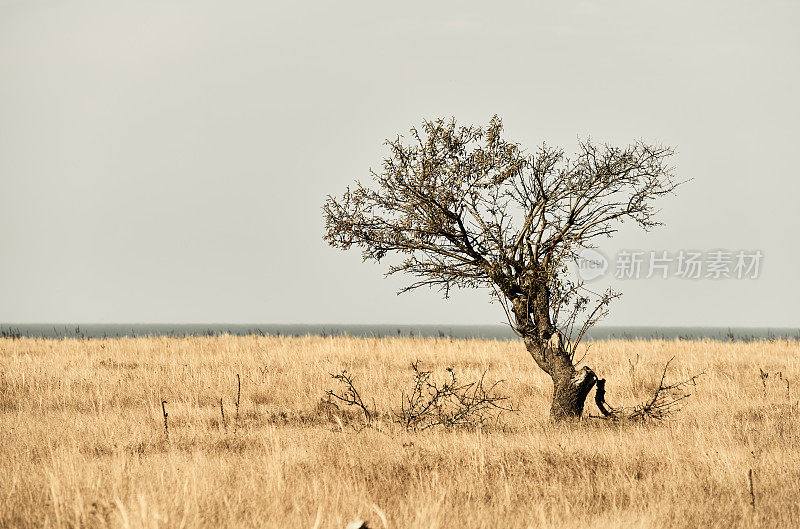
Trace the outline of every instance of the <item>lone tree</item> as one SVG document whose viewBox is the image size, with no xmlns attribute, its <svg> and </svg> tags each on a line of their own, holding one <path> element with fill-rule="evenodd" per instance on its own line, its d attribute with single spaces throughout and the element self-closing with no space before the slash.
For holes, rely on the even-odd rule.
<svg viewBox="0 0 800 529">
<path fill-rule="evenodd" d="M 424 286 L 440 288 L 447 297 L 452 287 L 489 287 L 503 307 L 510 323 L 539 367 L 552 377 L 554 388 L 550 415 L 557 420 L 581 416 L 588 393 L 599 380 L 589 367 L 576 368 L 575 350 L 587 329 L 607 313 L 608 304 L 617 294 L 609 290 L 598 295 L 586 290 L 582 282 L 568 279 L 566 266 L 582 248 L 591 248 L 599 237 L 611 236 L 625 219 L 633 221 L 646 230 L 659 224 L 654 217 L 653 200 L 670 192 L 678 185 L 667 160 L 675 152 L 668 147 L 637 142 L 623 148 L 581 141 L 578 153 L 568 158 L 562 149 L 543 145 L 532 154 L 502 137 L 502 121 L 495 115 L 487 127 L 457 126 L 455 120 L 425 121 L 421 130 L 411 128 L 410 137 L 386 141 L 390 152 L 380 172 L 372 171 L 373 181 L 371 188 L 358 183 L 339 197 L 328 197 L 323 207 L 327 232 L 323 238 L 333 247 L 348 249 L 355 245 L 363 250 L 363 259 L 379 261 L 394 251 L 402 257 L 389 266 L 387 275 L 405 271 L 417 279 L 400 292 Z M 598 386 L 597 403 L 603 413 L 604 379 Z"/>
</svg>

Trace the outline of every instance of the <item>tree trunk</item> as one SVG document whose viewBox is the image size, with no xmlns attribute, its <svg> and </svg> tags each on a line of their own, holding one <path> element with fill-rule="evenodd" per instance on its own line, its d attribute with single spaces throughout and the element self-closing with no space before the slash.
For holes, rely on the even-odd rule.
<svg viewBox="0 0 800 529">
<path fill-rule="evenodd" d="M 563 345 L 559 333 L 555 332 L 546 344 L 540 342 L 533 339 L 526 339 L 526 347 L 536 362 L 553 379 L 553 394 L 550 413 L 551 418 L 555 420 L 573 419 L 580 418 L 583 412 L 586 399 L 598 379 L 593 371 L 587 367 L 577 370 L 573 367 L 572 360 Z"/>
<path fill-rule="evenodd" d="M 512 308 L 516 318 L 516 328 L 524 337 L 526 348 L 539 366 L 552 378 L 554 386 L 550 415 L 553 420 L 581 418 L 586 398 L 598 379 L 590 368 L 584 367 L 580 370 L 575 369 L 572 356 L 563 342 L 562 335 L 551 322 L 550 311 L 550 293 L 545 283 L 537 287 L 531 307 L 531 298 L 523 296 L 512 297 Z"/>
<path fill-rule="evenodd" d="M 550 413 L 551 418 L 555 420 L 576 419 L 581 417 L 587 396 L 596 383 L 597 377 L 589 367 L 583 367 L 580 371 L 573 371 L 574 376 L 570 377 L 566 374 L 562 373 L 551 374 L 554 384 L 553 396 Z"/>
</svg>

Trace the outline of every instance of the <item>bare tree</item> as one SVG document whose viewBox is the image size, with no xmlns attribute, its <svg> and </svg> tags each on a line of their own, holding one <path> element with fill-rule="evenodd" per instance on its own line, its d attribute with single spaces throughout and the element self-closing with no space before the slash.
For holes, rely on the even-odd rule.
<svg viewBox="0 0 800 529">
<path fill-rule="evenodd" d="M 574 157 L 566 157 L 562 149 L 543 145 L 531 154 L 502 137 L 502 122 L 496 115 L 487 127 L 457 126 L 455 120 L 425 121 L 421 130 L 411 129 L 409 138 L 398 137 L 385 143 L 390 150 L 380 172 L 372 171 L 373 186 L 357 183 L 340 197 L 328 197 L 323 207 L 327 231 L 324 237 L 331 246 L 343 249 L 360 246 L 364 260 L 379 261 L 393 252 L 402 258 L 391 263 L 387 275 L 404 272 L 417 278 L 400 292 L 424 286 L 438 288 L 447 296 L 451 288 L 488 287 L 503 306 L 510 325 L 519 335 L 538 366 L 551 376 L 554 384 L 551 417 L 559 419 L 581 416 L 586 397 L 598 379 L 590 367 L 577 368 L 575 348 L 588 328 L 607 313 L 608 304 L 617 294 L 610 290 L 596 295 L 566 276 L 566 266 L 581 248 L 593 247 L 596 239 L 612 235 L 624 220 L 631 220 L 646 230 L 659 224 L 654 216 L 653 200 L 672 191 L 678 184 L 667 161 L 674 149 L 639 141 L 623 148 L 583 141 Z"/>
</svg>

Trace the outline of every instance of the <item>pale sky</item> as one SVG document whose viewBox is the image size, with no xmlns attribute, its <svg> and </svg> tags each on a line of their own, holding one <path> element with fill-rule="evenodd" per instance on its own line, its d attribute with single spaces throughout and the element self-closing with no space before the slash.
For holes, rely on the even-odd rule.
<svg viewBox="0 0 800 529">
<path fill-rule="evenodd" d="M 629 228 L 599 247 L 610 256 L 620 249 L 663 250 L 760 250 L 764 255 L 760 277 L 750 280 L 602 279 L 623 292 L 605 323 L 615 325 L 800 326 L 796 299 L 800 291 L 797 202 L 800 192 L 796 153 L 800 139 L 800 3 L 788 1 L 730 2 L 404 2 L 0 1 L 0 322 L 397 323 L 473 324 L 502 322 L 502 310 L 482 291 L 456 293 L 448 301 L 430 290 L 395 296 L 403 278 L 383 279 L 383 265 L 362 264 L 357 251 L 339 252 L 323 243 L 322 202 L 357 179 L 366 182 L 386 153 L 382 142 L 429 118 L 454 116 L 461 123 L 486 124 L 494 113 L 503 117 L 507 137 L 533 150 L 541 141 L 573 150 L 579 137 L 620 144 L 639 139 L 675 146 L 677 175 L 693 179 L 660 205 L 666 226 L 649 233 Z"/>
</svg>

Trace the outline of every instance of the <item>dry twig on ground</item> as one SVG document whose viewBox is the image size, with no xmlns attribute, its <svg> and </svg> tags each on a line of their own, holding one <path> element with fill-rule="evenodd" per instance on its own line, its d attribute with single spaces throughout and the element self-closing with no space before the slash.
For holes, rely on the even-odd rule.
<svg viewBox="0 0 800 529">
<path fill-rule="evenodd" d="M 487 386 L 485 381 L 486 371 L 478 381 L 463 383 L 459 382 L 453 368 L 447 368 L 448 378 L 443 382 L 436 381 L 431 371 L 426 371 L 421 368 L 418 360 L 410 364 L 413 372 L 413 383 L 410 392 L 402 392 L 400 409 L 390 414 L 394 422 L 409 430 L 423 430 L 438 426 L 449 428 L 482 426 L 491 420 L 497 420 L 501 411 L 514 411 L 513 405 L 507 404 L 508 397 L 496 393 L 495 389 L 503 381 L 497 381 Z M 344 390 L 339 393 L 332 390 L 325 392 L 329 402 L 335 399 L 347 405 L 360 408 L 364 415 L 365 423 L 369 426 L 377 415 L 374 405 L 372 411 L 365 405 L 359 392 L 356 388 L 352 376 L 344 369 L 340 374 L 331 374 L 332 378 L 344 385 Z"/>
</svg>

